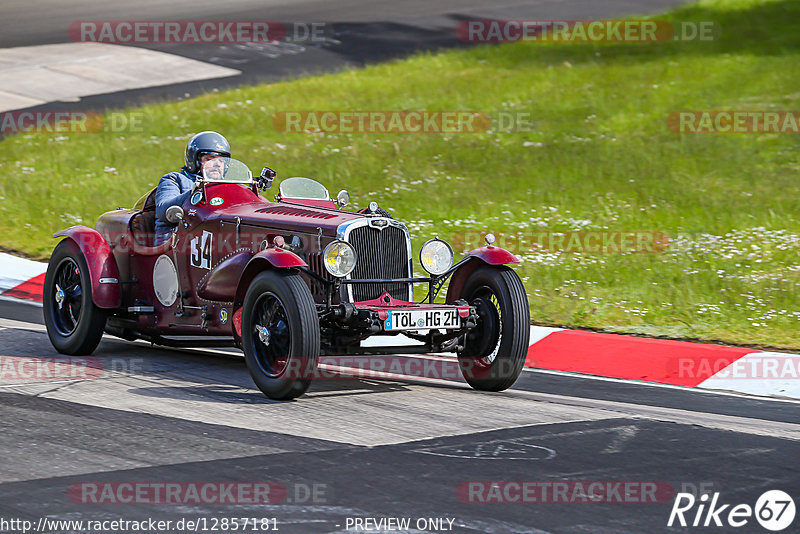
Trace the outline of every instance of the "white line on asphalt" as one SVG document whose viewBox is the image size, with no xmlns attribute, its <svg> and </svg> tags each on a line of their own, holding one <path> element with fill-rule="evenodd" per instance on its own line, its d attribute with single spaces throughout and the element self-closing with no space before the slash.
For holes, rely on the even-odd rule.
<svg viewBox="0 0 800 534">
<path fill-rule="evenodd" d="M 640 381 L 632 379 L 624 379 L 577 373 L 575 372 L 559 371 L 525 367 L 522 372 L 545 374 L 574 378 L 619 383 L 624 384 L 676 390 L 713 395 L 728 396 L 732 397 L 745 398 L 753 400 L 792 403 L 800 403 L 798 399 L 774 397 L 758 396 L 746 393 L 717 389 L 701 389 L 693 387 L 683 386 L 661 383 Z"/>
<path fill-rule="evenodd" d="M 800 424 L 704 412 L 599 399 L 595 399 L 563 395 L 515 390 L 509 390 L 507 394 L 540 402 L 549 402 L 561 405 L 582 406 L 588 409 L 606 411 L 610 414 L 616 413 L 620 416 L 639 419 L 671 422 L 682 424 L 703 426 L 703 427 L 800 441 Z"/>
<path fill-rule="evenodd" d="M 130 46 L 89 42 L 76 42 L 0 49 L 0 76 L 4 80 L 0 97 L 0 112 L 24 108 L 55 101 L 74 101 L 86 96 L 240 75 L 241 71 L 207 63 L 168 53 Z"/>
<path fill-rule="evenodd" d="M 41 308 L 43 307 L 42 303 L 25 299 L 20 299 L 8 296 L 0 295 L 0 301 L 4 301 L 23 304 L 35 307 Z"/>
</svg>

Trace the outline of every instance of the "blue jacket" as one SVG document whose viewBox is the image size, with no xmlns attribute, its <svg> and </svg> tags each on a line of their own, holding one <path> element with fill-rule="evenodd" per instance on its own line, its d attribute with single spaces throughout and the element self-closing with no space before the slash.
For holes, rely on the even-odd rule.
<svg viewBox="0 0 800 534">
<path fill-rule="evenodd" d="M 166 212 L 169 207 L 177 205 L 182 205 L 189 198 L 194 182 L 201 177 L 183 170 L 179 172 L 171 172 L 163 176 L 160 180 L 157 188 L 155 201 L 156 205 L 156 221 L 155 225 L 156 237 L 156 246 L 166 241 L 170 233 L 175 229 L 177 225 L 171 223 L 166 220 Z"/>
</svg>

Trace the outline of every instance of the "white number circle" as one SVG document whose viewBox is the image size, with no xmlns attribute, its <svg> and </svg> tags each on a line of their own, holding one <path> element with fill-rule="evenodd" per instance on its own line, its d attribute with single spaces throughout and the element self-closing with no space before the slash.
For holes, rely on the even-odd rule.
<svg viewBox="0 0 800 534">
<path fill-rule="evenodd" d="M 758 521 L 762 527 L 771 531 L 780 531 L 785 529 L 793 522 L 796 512 L 795 504 L 791 496 L 780 490 L 770 490 L 761 495 L 757 501 L 754 512 Z"/>
</svg>

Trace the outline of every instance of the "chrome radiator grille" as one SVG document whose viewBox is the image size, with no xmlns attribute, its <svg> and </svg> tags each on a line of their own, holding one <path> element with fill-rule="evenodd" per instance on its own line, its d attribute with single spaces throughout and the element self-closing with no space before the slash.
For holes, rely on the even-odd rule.
<svg viewBox="0 0 800 534">
<path fill-rule="evenodd" d="M 411 276 L 409 264 L 409 240 L 405 231 L 395 226 L 389 225 L 381 229 L 374 228 L 367 226 L 360 226 L 352 230 L 347 239 L 356 251 L 357 257 L 356 266 L 349 278 L 355 279 L 386 279 L 407 278 Z M 410 283 L 389 283 L 375 284 L 351 284 L 353 302 L 374 299 L 380 296 L 384 291 L 388 291 L 395 299 L 409 300 Z"/>
</svg>

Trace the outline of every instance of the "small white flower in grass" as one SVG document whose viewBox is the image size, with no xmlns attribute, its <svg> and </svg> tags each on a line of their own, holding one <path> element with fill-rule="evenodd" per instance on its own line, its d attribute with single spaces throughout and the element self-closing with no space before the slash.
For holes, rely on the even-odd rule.
<svg viewBox="0 0 800 534">
<path fill-rule="evenodd" d="M 106 166 L 104 168 L 104 172 L 114 174 L 118 174 L 117 168 Z"/>
<path fill-rule="evenodd" d="M 543 147 L 544 145 L 544 143 L 538 142 L 533 142 L 527 141 L 523 143 L 523 147 Z"/>
<path fill-rule="evenodd" d="M 275 143 L 275 147 L 281 150 L 285 150 L 287 147 L 286 145 L 279 143 Z"/>
<path fill-rule="evenodd" d="M 228 107 L 228 105 L 224 103 L 221 103 L 217 105 L 218 110 L 219 109 L 227 109 Z"/>
</svg>

